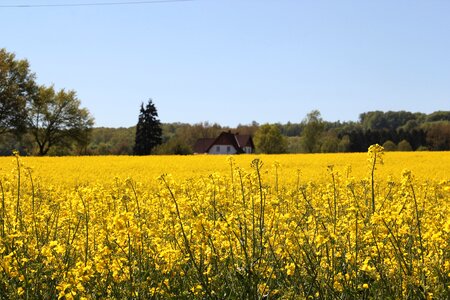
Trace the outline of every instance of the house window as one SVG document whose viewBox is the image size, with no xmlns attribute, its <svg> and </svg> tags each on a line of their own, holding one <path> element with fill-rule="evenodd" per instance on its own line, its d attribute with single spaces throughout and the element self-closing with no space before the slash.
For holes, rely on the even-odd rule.
<svg viewBox="0 0 450 300">
<path fill-rule="evenodd" d="M 216 152 L 220 152 L 220 146 L 216 146 Z"/>
<path fill-rule="evenodd" d="M 227 146 L 227 152 L 228 154 L 231 150 L 231 147 L 229 146 Z"/>
</svg>

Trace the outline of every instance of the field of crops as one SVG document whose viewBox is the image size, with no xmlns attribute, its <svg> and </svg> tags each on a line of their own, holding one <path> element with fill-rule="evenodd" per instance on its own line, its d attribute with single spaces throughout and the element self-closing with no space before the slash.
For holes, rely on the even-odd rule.
<svg viewBox="0 0 450 300">
<path fill-rule="evenodd" d="M 37 158 L 29 157 L 0 158 L 0 299 L 327 299 L 450 299 L 450 152 L 383 153 L 382 147 L 372 147 L 367 153 L 351 154 L 206 156 L 96 157 Z"/>
</svg>

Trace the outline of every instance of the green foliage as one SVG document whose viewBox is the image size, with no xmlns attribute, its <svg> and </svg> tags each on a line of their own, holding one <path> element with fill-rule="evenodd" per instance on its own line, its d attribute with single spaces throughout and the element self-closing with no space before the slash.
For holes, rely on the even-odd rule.
<svg viewBox="0 0 450 300">
<path fill-rule="evenodd" d="M 107 128 L 103 127 L 99 128 L 95 128 L 92 130 L 90 143 L 88 146 L 87 153 L 93 155 L 129 155 L 133 154 L 133 148 L 135 136 L 135 126 L 128 128 Z"/>
<path fill-rule="evenodd" d="M 236 129 L 236 132 L 239 132 L 239 134 L 248 135 L 254 136 L 260 125 L 256 121 L 252 121 L 252 123 L 245 125 L 239 124 Z"/>
<path fill-rule="evenodd" d="M 303 121 L 304 126 L 303 131 L 301 135 L 304 152 L 312 153 L 313 152 L 319 152 L 320 148 L 321 135 L 322 135 L 324 128 L 324 123 L 318 110 L 314 110 L 307 114 L 306 118 Z"/>
<path fill-rule="evenodd" d="M 438 122 L 431 124 L 428 128 L 427 132 L 426 139 L 432 150 L 446 150 L 450 149 L 450 122 L 446 121 L 442 122 Z"/>
<path fill-rule="evenodd" d="M 385 151 L 396 151 L 397 149 L 397 145 L 393 142 L 389 140 L 384 143 L 383 143 L 382 147 L 383 147 Z"/>
<path fill-rule="evenodd" d="M 362 125 L 365 130 L 383 130 L 385 129 L 390 130 L 394 130 L 411 120 L 415 120 L 421 117 L 424 114 L 415 114 L 410 112 L 402 111 L 395 112 L 393 111 L 384 112 L 380 111 L 374 111 L 360 114 L 360 121 Z"/>
<path fill-rule="evenodd" d="M 287 149 L 287 141 L 285 137 L 281 133 L 279 129 L 276 125 L 264 124 L 258 130 L 255 135 L 254 140 L 255 146 L 257 151 L 261 153 L 273 154 L 280 153 L 286 153 Z"/>
<path fill-rule="evenodd" d="M 155 147 L 154 152 L 155 154 L 170 155 L 185 155 L 192 154 L 192 148 L 181 140 L 177 138 L 173 138 L 162 144 Z"/>
<path fill-rule="evenodd" d="M 287 139 L 287 152 L 290 153 L 300 153 L 302 152 L 301 143 L 301 138 L 297 136 L 288 136 Z"/>
<path fill-rule="evenodd" d="M 339 144 L 340 140 L 338 138 L 334 133 L 335 132 L 330 132 L 326 134 L 325 134 L 322 139 L 320 148 L 320 152 L 325 153 L 331 153 L 338 152 L 339 148 Z"/>
<path fill-rule="evenodd" d="M 28 115 L 28 127 L 30 132 L 38 146 L 38 155 L 46 155 L 53 146 L 62 146 L 68 148 L 75 142 L 82 147 L 87 146 L 89 139 L 89 134 L 94 122 L 87 109 L 80 107 L 80 101 L 77 97 L 75 91 L 65 91 L 64 89 L 56 92 L 53 87 L 45 87 L 43 86 L 39 88 L 38 96 L 32 100 Z"/>
<path fill-rule="evenodd" d="M 150 154 L 155 147 L 161 144 L 162 140 L 162 130 L 160 120 L 157 118 L 158 116 L 156 108 L 151 99 L 149 99 L 145 107 L 143 103 L 141 105 L 139 118 L 138 123 L 136 127 L 136 132 L 135 145 L 133 151 L 135 155 L 146 155 Z"/>
<path fill-rule="evenodd" d="M 406 132 L 410 132 L 415 129 L 419 127 L 420 126 L 420 122 L 418 120 L 414 119 L 415 120 L 408 120 L 405 124 L 395 129 L 398 130 L 402 130 Z"/>
<path fill-rule="evenodd" d="M 284 125 L 280 124 L 280 129 L 283 135 L 290 137 L 292 137 L 299 136 L 303 130 L 304 124 L 300 123 L 294 123 L 288 122 Z"/>
<path fill-rule="evenodd" d="M 350 139 L 348 135 L 344 135 L 341 139 L 338 144 L 338 152 L 348 152 L 350 148 Z"/>
<path fill-rule="evenodd" d="M 446 121 L 450 121 L 450 111 L 437 111 L 430 114 L 426 117 L 426 121 L 429 122 Z"/>
<path fill-rule="evenodd" d="M 411 145 L 407 140 L 403 140 L 398 144 L 397 149 L 399 151 L 411 151 L 413 150 Z"/>
<path fill-rule="evenodd" d="M 420 146 L 415 150 L 418 151 L 429 151 L 430 149 L 428 147 L 424 146 Z"/>
<path fill-rule="evenodd" d="M 14 53 L 9 53 L 4 49 L 0 49 L 0 135 L 8 132 L 23 133 L 26 128 L 26 121 L 27 113 L 26 106 L 36 94 L 37 88 L 34 80 L 36 76 L 29 69 L 29 63 L 25 60 L 16 60 Z"/>
<path fill-rule="evenodd" d="M 192 148 L 198 139 L 203 138 L 207 138 L 216 137 L 223 131 L 228 130 L 228 127 L 223 127 L 216 123 L 213 124 L 206 122 L 202 123 L 199 123 L 191 125 L 189 124 L 180 124 L 177 128 L 173 128 L 172 137 L 179 141 L 179 142 L 188 146 Z"/>
</svg>

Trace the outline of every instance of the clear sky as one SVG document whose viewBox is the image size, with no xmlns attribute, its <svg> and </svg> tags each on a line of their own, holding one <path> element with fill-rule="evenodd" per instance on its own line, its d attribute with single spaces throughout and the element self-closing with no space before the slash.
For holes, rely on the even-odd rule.
<svg viewBox="0 0 450 300">
<path fill-rule="evenodd" d="M 39 83 L 77 91 L 83 106 L 88 108 L 96 120 L 96 126 L 127 127 L 137 124 L 140 103 L 152 97 L 162 122 L 181 122 L 196 123 L 206 121 L 232 126 L 257 122 L 300 122 L 312 109 L 319 109 L 324 120 L 335 121 L 357 120 L 360 113 L 372 110 L 403 110 L 428 113 L 438 110 L 450 110 L 450 0 L 353 0 L 199 0 L 129 5 L 42 7 L 1 7 L 7 5 L 129 2 L 133 0 L 0 0 L 0 46 L 19 57 L 28 59 Z"/>
</svg>

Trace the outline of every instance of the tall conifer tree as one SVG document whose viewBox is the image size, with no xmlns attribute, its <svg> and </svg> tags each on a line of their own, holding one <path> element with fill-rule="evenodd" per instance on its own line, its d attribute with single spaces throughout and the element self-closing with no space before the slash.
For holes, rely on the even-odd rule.
<svg viewBox="0 0 450 300">
<path fill-rule="evenodd" d="M 156 117 L 158 117 L 157 110 L 151 99 L 149 99 L 147 104 L 144 109 L 144 103 L 141 104 L 140 112 L 138 122 L 136 128 L 136 132 L 135 145 L 133 151 L 135 155 L 146 155 L 150 154 L 153 148 L 158 145 L 162 143 L 162 130 L 160 120 Z"/>
</svg>

